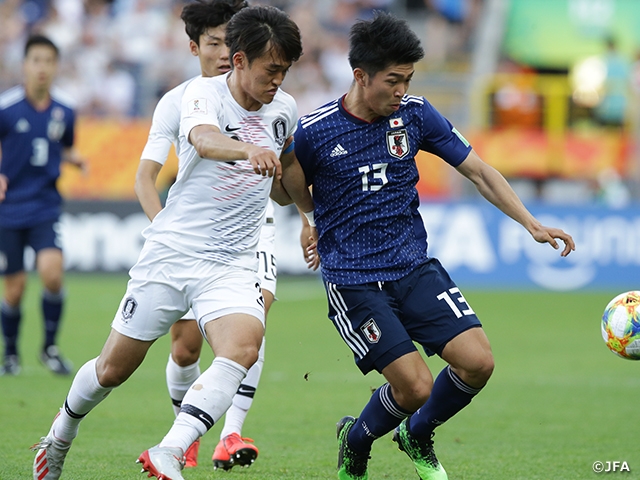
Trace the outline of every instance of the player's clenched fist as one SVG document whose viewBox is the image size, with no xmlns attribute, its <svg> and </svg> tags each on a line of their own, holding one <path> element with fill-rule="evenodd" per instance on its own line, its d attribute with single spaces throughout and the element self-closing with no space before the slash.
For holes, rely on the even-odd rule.
<svg viewBox="0 0 640 480">
<path fill-rule="evenodd" d="M 249 150 L 248 159 L 250 161 L 255 173 L 265 176 L 281 178 L 282 174 L 282 170 L 280 161 L 276 154 L 272 150 L 255 146 L 256 147 Z"/>
</svg>

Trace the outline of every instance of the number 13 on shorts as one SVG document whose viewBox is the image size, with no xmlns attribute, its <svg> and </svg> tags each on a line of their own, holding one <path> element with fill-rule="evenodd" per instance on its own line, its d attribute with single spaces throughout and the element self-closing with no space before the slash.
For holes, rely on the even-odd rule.
<svg viewBox="0 0 640 480">
<path fill-rule="evenodd" d="M 458 319 L 465 315 L 474 315 L 475 313 L 469 305 L 464 297 L 458 287 L 450 288 L 450 289 L 439 294 L 436 298 L 441 301 L 445 301 L 454 313 Z M 462 310 L 456 305 L 455 300 L 461 305 Z"/>
</svg>

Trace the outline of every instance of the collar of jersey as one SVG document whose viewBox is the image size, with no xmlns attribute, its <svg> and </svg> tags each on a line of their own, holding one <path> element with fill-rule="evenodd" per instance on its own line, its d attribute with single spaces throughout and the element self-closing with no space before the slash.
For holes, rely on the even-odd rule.
<svg viewBox="0 0 640 480">
<path fill-rule="evenodd" d="M 353 123 L 362 125 L 363 124 L 368 125 L 376 123 L 383 117 L 378 117 L 370 122 L 363 119 L 354 115 L 347 110 L 344 105 L 344 101 L 346 94 L 339 99 L 338 103 L 338 107 L 340 111 L 346 119 Z"/>
</svg>

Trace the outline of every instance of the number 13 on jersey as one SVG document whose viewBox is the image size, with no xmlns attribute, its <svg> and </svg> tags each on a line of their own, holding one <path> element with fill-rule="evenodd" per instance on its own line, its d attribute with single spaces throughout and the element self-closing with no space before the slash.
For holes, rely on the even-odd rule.
<svg viewBox="0 0 640 480">
<path fill-rule="evenodd" d="M 379 164 L 367 165 L 358 168 L 358 171 L 362 173 L 362 191 L 379 191 L 388 181 L 386 174 L 386 170 L 388 165 L 387 163 L 377 163 Z M 369 179 L 371 174 L 371 180 Z"/>
</svg>

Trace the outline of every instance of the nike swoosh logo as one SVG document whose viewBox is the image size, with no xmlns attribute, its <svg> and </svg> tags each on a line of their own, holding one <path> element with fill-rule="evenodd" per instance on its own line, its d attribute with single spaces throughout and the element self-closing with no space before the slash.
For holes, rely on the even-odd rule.
<svg viewBox="0 0 640 480">
<path fill-rule="evenodd" d="M 227 124 L 225 127 L 225 131 L 230 133 L 236 131 L 237 131 L 241 129 L 241 127 L 234 128 L 230 127 L 231 126 Z"/>
<path fill-rule="evenodd" d="M 198 417 L 201 421 L 207 425 L 213 426 L 213 425 L 207 417 L 201 414 L 199 414 Z"/>
</svg>

